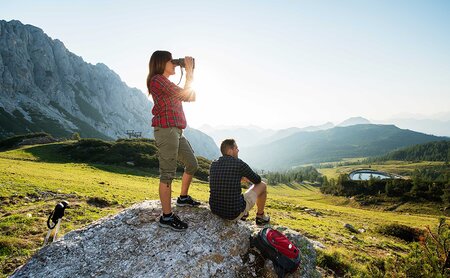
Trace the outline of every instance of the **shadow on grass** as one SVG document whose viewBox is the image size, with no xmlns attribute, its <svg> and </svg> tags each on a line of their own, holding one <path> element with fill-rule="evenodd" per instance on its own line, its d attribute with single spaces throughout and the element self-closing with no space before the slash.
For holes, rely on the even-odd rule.
<svg viewBox="0 0 450 278">
<path fill-rule="evenodd" d="M 104 171 L 120 174 L 129 175 L 139 176 L 144 177 L 159 177 L 159 170 L 155 168 L 128 167 L 121 165 L 115 165 L 90 162 L 74 160 L 67 156 L 62 150 L 65 144 L 58 143 L 54 144 L 39 145 L 28 148 L 23 151 L 36 157 L 39 162 L 54 163 L 60 164 L 67 163 L 82 163 L 94 168 Z"/>
<path fill-rule="evenodd" d="M 308 185 L 301 183 L 298 185 L 300 188 L 303 188 L 309 191 L 314 191 L 311 189 L 311 185 Z"/>
<path fill-rule="evenodd" d="M 24 149 L 23 151 L 32 155 L 38 159 L 38 161 L 50 163 L 68 163 L 72 162 L 69 158 L 64 155 L 61 150 L 63 146 L 65 146 L 66 145 L 59 143 L 55 143 L 57 144 L 52 144 L 38 145 Z"/>
</svg>

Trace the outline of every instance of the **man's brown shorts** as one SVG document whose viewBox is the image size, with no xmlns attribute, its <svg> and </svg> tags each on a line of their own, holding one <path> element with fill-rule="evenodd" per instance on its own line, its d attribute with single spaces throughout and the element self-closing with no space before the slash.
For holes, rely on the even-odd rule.
<svg viewBox="0 0 450 278">
<path fill-rule="evenodd" d="M 244 210 L 235 220 L 239 220 L 240 219 L 252 209 L 256 202 L 257 198 L 257 193 L 253 190 L 249 189 L 243 194 L 246 205 L 246 206 Z"/>
</svg>

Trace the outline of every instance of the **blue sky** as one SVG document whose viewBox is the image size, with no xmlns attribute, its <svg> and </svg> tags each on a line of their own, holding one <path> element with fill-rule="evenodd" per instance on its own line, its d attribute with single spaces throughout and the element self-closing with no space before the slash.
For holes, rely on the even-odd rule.
<svg viewBox="0 0 450 278">
<path fill-rule="evenodd" d="M 162 49 L 171 51 L 174 57 L 189 55 L 196 57 L 196 76 L 197 102 L 184 105 L 190 126 L 213 125 L 256 125 L 268 128 L 280 128 L 318 124 L 330 121 L 336 123 L 352 116 L 362 116 L 374 121 L 413 114 L 432 117 L 443 113 L 450 116 L 450 1 L 113 1 L 0 1 L 0 18 L 7 20 L 15 19 L 40 27 L 51 37 L 63 41 L 67 48 L 92 64 L 102 62 L 119 74 L 124 82 L 145 92 L 145 79 L 148 72 L 148 60 L 153 50 Z M 171 79 L 177 83 L 179 75 Z"/>
</svg>

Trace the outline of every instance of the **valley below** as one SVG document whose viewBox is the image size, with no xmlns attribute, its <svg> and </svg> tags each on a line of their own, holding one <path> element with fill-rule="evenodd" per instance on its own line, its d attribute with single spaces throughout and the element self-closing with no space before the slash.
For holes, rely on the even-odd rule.
<svg viewBox="0 0 450 278">
<path fill-rule="evenodd" d="M 57 143 L 40 145 L 27 146 L 12 150 L 0 152 L 0 199 L 1 205 L 0 236 L 0 267 L 2 276 L 10 275 L 18 266 L 24 263 L 41 247 L 47 231 L 46 223 L 48 215 L 57 203 L 66 199 L 70 205 L 62 222 L 59 236 L 92 223 L 100 218 L 118 213 L 125 208 L 142 201 L 158 199 L 158 169 L 136 168 L 102 164 L 59 161 L 54 147 Z M 443 214 L 441 206 L 431 203 L 403 203 L 392 210 L 392 206 L 398 204 L 395 199 L 387 200 L 376 205 L 363 205 L 354 198 L 327 195 L 320 193 L 320 188 L 307 182 L 299 183 L 270 185 L 268 189 L 267 213 L 271 215 L 272 225 L 288 227 L 301 233 L 316 242 L 315 246 L 318 253 L 318 265 L 325 276 L 358 275 L 371 275 L 376 272 L 371 266 L 385 260 L 407 255 L 411 249 L 412 243 L 398 238 L 380 233 L 380 228 L 395 224 L 402 225 L 416 229 L 434 228 Z M 194 180 L 189 193 L 204 203 L 208 203 L 209 193 L 208 182 Z M 417 165 L 396 163 L 388 164 L 381 166 L 372 165 L 372 168 L 394 172 L 413 170 Z M 357 167 L 357 165 L 318 169 L 321 173 L 330 178 Z M 174 180 L 172 197 L 176 197 L 180 189 L 181 179 Z M 254 219 L 255 214 L 251 213 L 250 221 Z M 348 225 L 355 228 L 356 232 L 349 229 Z"/>
</svg>

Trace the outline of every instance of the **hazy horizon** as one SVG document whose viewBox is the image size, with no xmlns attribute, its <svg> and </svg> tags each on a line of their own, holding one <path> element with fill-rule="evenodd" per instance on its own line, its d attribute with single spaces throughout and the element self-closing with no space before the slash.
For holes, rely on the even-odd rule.
<svg viewBox="0 0 450 278">
<path fill-rule="evenodd" d="M 402 114 L 395 115 L 391 118 L 384 120 L 372 119 L 368 119 L 364 117 L 360 116 L 355 116 L 343 119 L 344 120 L 335 121 L 317 122 L 317 124 L 310 124 L 298 126 L 279 127 L 273 128 L 269 127 L 265 127 L 253 124 L 241 124 L 243 125 L 235 124 L 236 125 L 230 124 L 213 125 L 211 124 L 204 124 L 195 127 L 193 126 L 190 127 L 199 128 L 210 127 L 216 129 L 241 128 L 253 128 L 270 129 L 277 130 L 296 127 L 299 128 L 311 127 L 324 125 L 330 123 L 336 126 L 347 120 L 351 118 L 356 118 L 360 117 L 370 121 L 372 125 L 373 124 L 394 124 L 389 120 L 432 120 L 446 122 L 450 121 L 449 114 L 439 113 L 438 114 L 430 115 L 429 116 L 417 114 L 408 114 L 400 115 Z"/>
<path fill-rule="evenodd" d="M 361 116 L 375 123 L 397 118 L 411 118 L 450 121 L 450 37 L 448 33 L 450 25 L 450 1 L 383 1 L 369 2 L 347 1 L 315 1 L 281 2 L 235 1 L 212 3 L 205 1 L 184 2 L 175 0 L 167 3 L 148 1 L 78 1 L 74 3 L 47 0 L 39 1 L 2 1 L 1 19 L 16 20 L 39 27 L 52 38 L 61 40 L 69 50 L 92 64 L 103 63 L 113 70 L 131 87 L 135 87 L 146 93 L 145 82 L 150 54 L 157 49 L 170 50 L 175 58 L 190 55 L 196 58 L 196 76 L 197 102 L 184 104 L 188 125 L 198 128 L 206 124 L 213 126 L 228 125 L 251 125 L 274 129 L 320 125 L 330 121 L 335 125 L 347 118 Z M 177 84 L 179 74 L 170 79 Z"/>
</svg>

